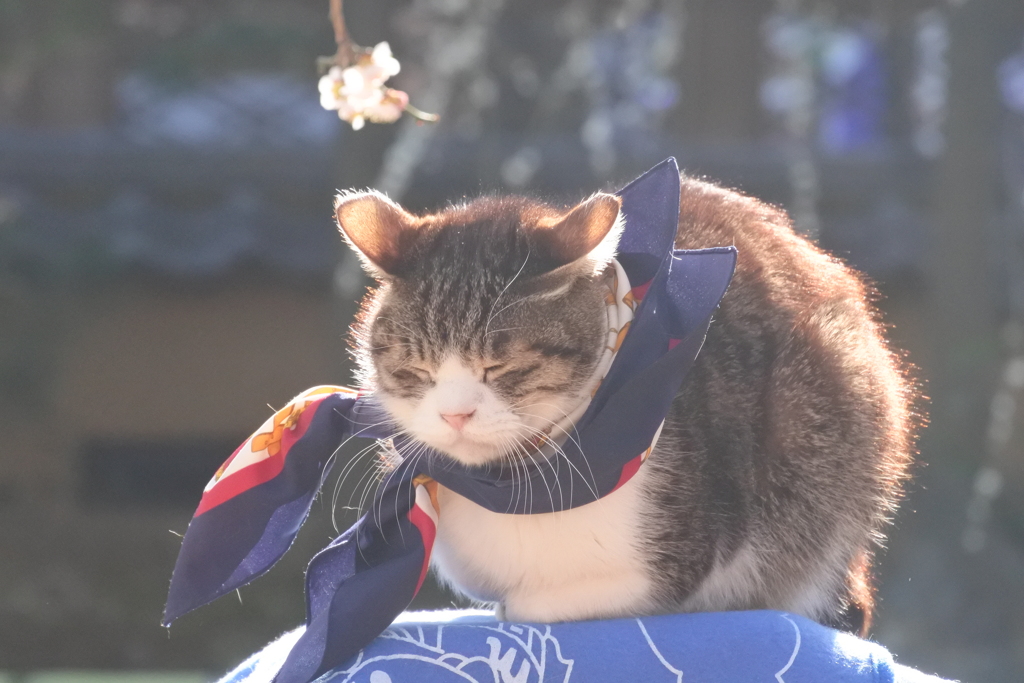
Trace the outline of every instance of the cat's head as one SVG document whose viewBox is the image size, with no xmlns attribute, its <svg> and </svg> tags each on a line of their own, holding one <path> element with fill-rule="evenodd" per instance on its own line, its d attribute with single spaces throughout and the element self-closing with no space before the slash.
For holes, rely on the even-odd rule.
<svg viewBox="0 0 1024 683">
<path fill-rule="evenodd" d="M 622 225 L 619 197 L 599 193 L 567 211 L 521 197 L 481 198 L 431 215 L 413 216 L 378 192 L 342 193 L 335 203 L 340 231 L 381 285 L 367 297 L 352 338 L 362 386 L 372 389 L 398 424 L 419 441 L 470 466 L 528 458 L 527 445 L 590 396 L 593 375 L 607 339 L 606 270 L 614 255 Z M 555 429 L 551 438 L 565 436 Z"/>
</svg>

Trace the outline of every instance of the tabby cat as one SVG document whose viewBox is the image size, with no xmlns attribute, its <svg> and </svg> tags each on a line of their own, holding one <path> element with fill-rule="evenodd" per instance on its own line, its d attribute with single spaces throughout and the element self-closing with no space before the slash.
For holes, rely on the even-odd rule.
<svg viewBox="0 0 1024 683">
<path fill-rule="evenodd" d="M 677 248 L 737 246 L 737 272 L 710 327 L 706 343 L 670 410 L 657 445 L 644 467 L 627 484 L 595 503 L 563 512 L 520 516 L 489 512 L 442 486 L 437 494 L 442 513 L 433 554 L 433 566 L 454 589 L 476 600 L 493 602 L 506 619 L 539 622 L 704 610 L 779 609 L 852 630 L 866 630 L 872 609 L 870 563 L 911 461 L 913 392 L 869 302 L 870 291 L 856 273 L 796 234 L 784 212 L 744 195 L 682 176 Z M 622 223 L 619 197 L 601 192 L 568 210 L 519 196 L 482 198 L 416 217 L 376 192 L 342 193 L 335 204 L 339 227 L 379 285 L 368 294 L 352 333 L 361 386 L 376 392 L 393 419 L 417 441 L 467 465 L 525 469 L 538 456 L 537 440 L 588 401 L 607 334 L 605 295 Z"/>
</svg>

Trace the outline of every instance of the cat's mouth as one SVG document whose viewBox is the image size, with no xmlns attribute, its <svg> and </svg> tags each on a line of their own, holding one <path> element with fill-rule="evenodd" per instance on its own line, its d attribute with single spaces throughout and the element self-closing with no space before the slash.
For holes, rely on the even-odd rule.
<svg viewBox="0 0 1024 683">
<path fill-rule="evenodd" d="M 494 439 L 483 439 L 463 432 L 455 433 L 448 443 L 432 445 L 435 449 L 463 464 L 471 466 L 490 466 L 509 460 L 508 451 L 523 448 L 517 443 L 513 446 L 510 435 L 499 441 Z"/>
<path fill-rule="evenodd" d="M 486 445 L 464 443 L 453 449 L 437 449 L 443 458 L 449 458 L 464 466 L 485 472 L 487 476 L 494 479 L 515 482 L 531 476 L 537 470 L 552 466 L 548 458 L 542 452 L 524 444 L 511 451 Z"/>
<path fill-rule="evenodd" d="M 546 459 L 540 448 L 548 441 L 547 437 L 528 436 L 528 430 L 525 436 L 522 428 L 499 428 L 485 430 L 446 430 L 447 433 L 417 433 L 415 429 L 410 434 L 419 442 L 439 453 L 463 465 L 470 467 L 486 467 L 490 469 L 515 469 L 522 471 L 528 465 Z"/>
</svg>

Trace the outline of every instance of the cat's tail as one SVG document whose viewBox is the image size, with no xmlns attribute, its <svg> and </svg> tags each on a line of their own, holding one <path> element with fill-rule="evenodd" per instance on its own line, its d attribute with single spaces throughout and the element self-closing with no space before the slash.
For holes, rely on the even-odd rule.
<svg viewBox="0 0 1024 683">
<path fill-rule="evenodd" d="M 840 612 L 825 623 L 830 627 L 856 634 L 863 638 L 867 637 L 871 627 L 874 608 L 874 594 L 873 577 L 871 571 L 872 557 L 870 551 L 864 549 L 850 563 L 845 585 L 846 593 Z"/>
</svg>

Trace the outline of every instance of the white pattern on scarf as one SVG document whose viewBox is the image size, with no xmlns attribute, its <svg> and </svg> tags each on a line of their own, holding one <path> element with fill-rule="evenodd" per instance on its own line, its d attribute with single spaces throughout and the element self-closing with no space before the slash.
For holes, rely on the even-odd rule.
<svg viewBox="0 0 1024 683">
<path fill-rule="evenodd" d="M 584 414 L 597 390 L 611 367 L 626 329 L 632 323 L 635 307 L 640 303 L 634 300 L 630 282 L 626 273 L 617 260 L 611 260 L 612 268 L 605 274 L 608 289 L 607 302 L 607 313 L 608 329 L 606 342 L 600 359 L 586 385 L 585 391 L 580 394 L 580 403 L 571 411 L 545 431 L 549 434 L 553 433 L 564 438 L 556 438 L 555 442 L 563 442 L 571 437 L 577 420 Z M 549 458 L 553 456 L 557 448 L 549 444 L 541 449 L 542 454 Z"/>
</svg>

